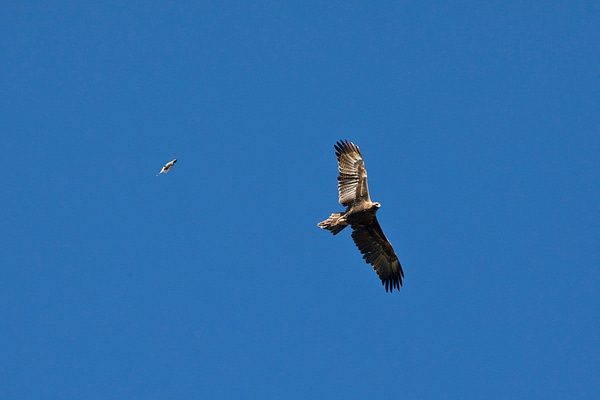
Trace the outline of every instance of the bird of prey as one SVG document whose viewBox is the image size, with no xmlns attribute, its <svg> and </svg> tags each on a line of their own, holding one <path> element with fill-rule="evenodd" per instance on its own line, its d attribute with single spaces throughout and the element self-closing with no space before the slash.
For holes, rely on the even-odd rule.
<svg viewBox="0 0 600 400">
<path fill-rule="evenodd" d="M 334 236 L 350 224 L 352 231 L 352 238 L 367 263 L 371 264 L 381 280 L 386 290 L 392 292 L 394 288 L 400 289 L 404 275 L 401 265 L 392 246 L 384 234 L 376 217 L 376 213 L 380 206 L 379 202 L 372 202 L 369 195 L 367 183 L 367 175 L 363 159 L 358 146 L 346 140 L 337 142 L 335 146 L 339 172 L 338 181 L 339 203 L 346 207 L 346 211 L 334 213 L 326 220 L 318 223 L 319 227 L 329 230 Z"/>
<path fill-rule="evenodd" d="M 165 164 L 161 170 L 156 176 L 160 175 L 161 173 L 165 173 L 169 172 L 169 171 L 177 161 L 177 159 L 175 159 Z"/>
</svg>

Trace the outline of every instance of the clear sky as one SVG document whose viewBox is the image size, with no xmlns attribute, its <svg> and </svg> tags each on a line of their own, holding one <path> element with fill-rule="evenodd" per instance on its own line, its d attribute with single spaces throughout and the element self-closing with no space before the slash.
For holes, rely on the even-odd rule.
<svg viewBox="0 0 600 400">
<path fill-rule="evenodd" d="M 0 8 L 0 152 L 2 163 L 0 318 L 0 397 L 4 399 L 395 399 L 597 399 L 600 392 L 600 8 L 599 2 L 378 2 L 40 2 L 4 2 Z M 404 288 L 388 294 L 370 266 L 364 263 L 347 230 L 334 237 L 315 225 L 342 207 L 337 203 L 335 141 L 346 138 L 360 146 L 368 171 L 371 197 L 382 204 L 378 217 L 405 270 Z M 173 157 L 180 160 L 168 174 L 154 175 Z"/>
</svg>

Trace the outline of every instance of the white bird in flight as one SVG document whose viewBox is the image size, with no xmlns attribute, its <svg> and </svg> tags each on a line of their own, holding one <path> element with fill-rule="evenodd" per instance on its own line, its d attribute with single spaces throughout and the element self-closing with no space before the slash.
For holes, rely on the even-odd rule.
<svg viewBox="0 0 600 400">
<path fill-rule="evenodd" d="M 169 171 L 177 161 L 177 159 L 175 159 L 165 164 L 161 170 L 156 176 L 160 175 L 161 173 L 165 173 L 169 172 Z"/>
</svg>

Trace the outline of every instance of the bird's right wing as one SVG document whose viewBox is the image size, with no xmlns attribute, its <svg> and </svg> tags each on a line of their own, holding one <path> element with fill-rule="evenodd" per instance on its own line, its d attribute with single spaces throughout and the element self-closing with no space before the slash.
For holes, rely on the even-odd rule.
<svg viewBox="0 0 600 400">
<path fill-rule="evenodd" d="M 346 141 L 338 141 L 335 146 L 339 172 L 338 181 L 339 201 L 342 205 L 347 206 L 357 201 L 370 201 L 367 183 L 367 175 L 362 156 L 358 147 L 351 142 Z"/>
</svg>

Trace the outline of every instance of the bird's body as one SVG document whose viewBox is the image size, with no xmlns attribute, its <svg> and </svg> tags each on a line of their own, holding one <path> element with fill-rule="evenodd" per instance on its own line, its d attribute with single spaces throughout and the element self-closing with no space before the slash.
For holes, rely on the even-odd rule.
<svg viewBox="0 0 600 400">
<path fill-rule="evenodd" d="M 368 190 L 366 169 L 358 146 L 346 140 L 338 142 L 335 146 L 339 172 L 338 181 L 339 201 L 347 210 L 343 213 L 333 213 L 327 220 L 320 222 L 318 226 L 331 232 L 334 236 L 350 224 L 353 231 L 351 236 L 366 262 L 371 264 L 385 286 L 387 291 L 399 290 L 402 284 L 403 270 L 391 244 L 385 236 L 376 217 L 376 212 L 381 207 L 379 203 L 371 201 Z"/>
<path fill-rule="evenodd" d="M 169 171 L 177 161 L 177 159 L 175 159 L 165 164 L 161 170 L 156 176 L 160 175 L 162 173 L 168 173 Z"/>
</svg>

